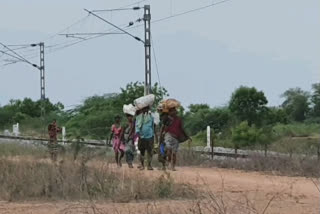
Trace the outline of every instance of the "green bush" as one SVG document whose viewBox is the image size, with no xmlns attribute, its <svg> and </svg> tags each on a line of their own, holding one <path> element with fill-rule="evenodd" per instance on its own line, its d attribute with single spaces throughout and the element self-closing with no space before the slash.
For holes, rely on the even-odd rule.
<svg viewBox="0 0 320 214">
<path fill-rule="evenodd" d="M 320 131 L 320 124 L 312 123 L 313 124 L 299 123 L 296 123 L 292 124 L 285 124 L 287 125 L 282 124 L 278 124 L 273 127 L 273 131 L 276 136 L 280 138 L 283 137 L 304 137 L 313 136 L 317 135 Z"/>
</svg>

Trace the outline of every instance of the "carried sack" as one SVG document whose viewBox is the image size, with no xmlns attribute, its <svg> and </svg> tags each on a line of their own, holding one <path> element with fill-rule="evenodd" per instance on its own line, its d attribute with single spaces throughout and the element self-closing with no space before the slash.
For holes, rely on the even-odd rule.
<svg viewBox="0 0 320 214">
<path fill-rule="evenodd" d="M 150 95 L 144 96 L 139 98 L 135 100 L 134 99 L 134 104 L 137 109 L 140 110 L 144 108 L 150 106 L 148 107 L 152 106 L 155 100 L 155 95 L 151 94 Z"/>
<path fill-rule="evenodd" d="M 123 108 L 123 112 L 126 114 L 133 116 L 135 116 L 136 111 L 136 107 L 131 104 L 127 105 L 124 105 Z"/>
<path fill-rule="evenodd" d="M 171 109 L 172 108 L 179 108 L 181 106 L 180 102 L 174 99 L 167 99 L 165 102 L 165 108 Z"/>
</svg>

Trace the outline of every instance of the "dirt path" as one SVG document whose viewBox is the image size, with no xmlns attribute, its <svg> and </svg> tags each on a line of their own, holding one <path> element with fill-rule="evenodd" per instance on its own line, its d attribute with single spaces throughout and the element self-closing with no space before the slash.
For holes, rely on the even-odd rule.
<svg viewBox="0 0 320 214">
<path fill-rule="evenodd" d="M 251 213 L 240 211 L 241 204 L 252 208 L 252 213 L 263 213 L 266 206 L 268 208 L 265 213 L 272 214 L 320 214 L 320 194 L 314 184 L 310 179 L 297 177 L 273 176 L 250 172 L 245 172 L 234 170 L 211 168 L 180 167 L 177 172 L 170 172 L 170 176 L 172 176 L 176 182 L 191 184 L 199 188 L 208 193 L 207 195 L 214 193 L 218 204 L 221 197 L 231 213 Z M 104 203 L 99 203 L 93 208 L 92 204 L 82 203 L 64 203 L 60 202 L 54 203 L 36 203 L 38 202 L 14 203 L 0 202 L 0 213 L 12 214 L 16 213 L 31 214 L 46 214 L 97 213 L 181 213 L 198 213 L 189 210 L 198 204 L 194 201 L 159 201 L 154 203 L 130 203 L 126 204 Z M 160 176 L 164 173 L 157 170 L 139 172 L 137 169 L 129 170 L 125 167 L 121 169 L 114 169 L 126 174 L 137 176 L 145 175 L 151 179 Z M 204 213 L 214 213 L 205 206 L 210 206 L 205 199 L 201 200 L 203 204 Z"/>
</svg>

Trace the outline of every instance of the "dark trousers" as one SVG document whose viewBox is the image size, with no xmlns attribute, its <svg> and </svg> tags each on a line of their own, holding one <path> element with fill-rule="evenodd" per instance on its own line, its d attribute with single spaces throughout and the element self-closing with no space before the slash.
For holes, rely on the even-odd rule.
<svg viewBox="0 0 320 214">
<path fill-rule="evenodd" d="M 50 138 L 50 140 L 48 144 L 49 151 L 51 160 L 54 161 L 58 160 L 57 159 L 58 151 L 58 146 L 57 139 L 55 138 Z"/>
<path fill-rule="evenodd" d="M 154 138 L 144 139 L 143 138 L 139 140 L 138 148 L 140 151 L 140 160 L 142 165 L 144 166 L 145 152 L 147 152 L 147 162 L 148 166 L 151 166 L 152 159 L 153 153 Z"/>
</svg>

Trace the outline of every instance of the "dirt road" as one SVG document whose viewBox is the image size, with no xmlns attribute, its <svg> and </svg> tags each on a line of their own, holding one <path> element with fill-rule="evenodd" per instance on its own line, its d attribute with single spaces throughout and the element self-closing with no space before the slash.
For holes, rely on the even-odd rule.
<svg viewBox="0 0 320 214">
<path fill-rule="evenodd" d="M 176 182 L 191 184 L 205 192 L 209 200 L 201 199 L 200 203 L 196 201 L 162 201 L 121 204 L 111 203 L 97 203 L 94 208 L 92 203 L 66 203 L 62 202 L 48 203 L 31 202 L 17 203 L 0 202 L 0 213 L 12 214 L 16 213 L 31 214 L 49 214 L 90 213 L 176 213 L 200 213 L 199 208 L 197 212 L 197 206 L 202 206 L 201 213 L 214 213 L 212 209 L 213 206 L 212 197 L 214 197 L 215 203 L 226 207 L 226 213 L 257 213 L 280 214 L 320 214 L 320 194 L 313 181 L 307 178 L 295 177 L 275 176 L 258 173 L 224 169 L 206 168 L 180 167 L 177 172 L 169 172 Z M 140 172 L 135 169 L 131 170 L 123 167 L 120 171 L 138 176 L 144 175 L 152 179 L 161 175 L 163 172 L 157 170 Z"/>
</svg>

